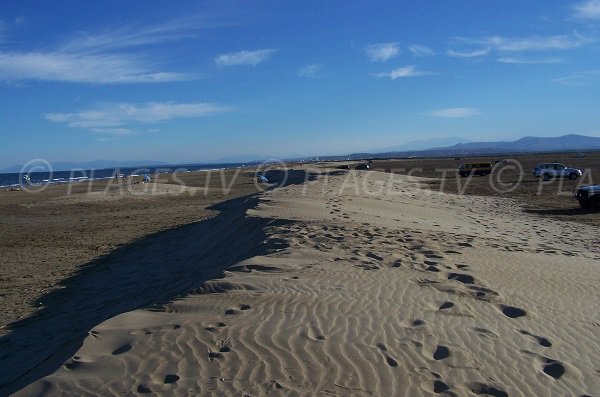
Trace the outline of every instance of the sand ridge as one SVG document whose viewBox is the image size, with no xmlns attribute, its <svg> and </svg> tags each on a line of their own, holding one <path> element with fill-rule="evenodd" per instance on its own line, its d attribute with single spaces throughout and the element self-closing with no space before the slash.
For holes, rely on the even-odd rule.
<svg viewBox="0 0 600 397">
<path fill-rule="evenodd" d="M 186 295 L 153 310 L 134 310 L 110 318 L 91 329 L 82 346 L 58 370 L 21 391 L 19 395 L 70 395 L 125 394 L 287 396 L 337 395 L 351 396 L 488 395 L 494 396 L 585 395 L 600 390 L 600 370 L 595 359 L 600 331 L 598 272 L 600 253 L 594 227 L 543 219 L 522 212 L 508 200 L 434 193 L 421 188 L 417 179 L 397 175 L 391 188 L 388 173 L 352 171 L 344 174 L 322 176 L 314 181 L 264 192 L 243 218 L 230 219 L 219 233 L 229 232 L 218 252 L 247 251 L 245 258 L 228 260 L 223 278 L 209 280 Z M 181 257 L 207 248 L 200 244 L 185 248 Z M 260 236 L 259 249 L 251 250 Z"/>
</svg>

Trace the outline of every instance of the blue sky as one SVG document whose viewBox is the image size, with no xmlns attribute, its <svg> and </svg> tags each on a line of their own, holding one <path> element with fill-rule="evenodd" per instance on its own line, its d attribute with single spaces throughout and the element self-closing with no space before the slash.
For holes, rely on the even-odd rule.
<svg viewBox="0 0 600 397">
<path fill-rule="evenodd" d="M 454 135 L 471 140 L 515 139 L 526 135 L 553 136 L 574 133 L 600 136 L 600 0 L 569 1 L 352 1 L 169 1 L 46 2 L 21 0 L 1 2 L 0 13 L 0 167 L 21 164 L 38 157 L 51 161 L 126 160 L 157 160 L 171 162 L 208 162 L 241 155 L 260 158 L 347 153 L 401 145 L 406 142 Z"/>
</svg>

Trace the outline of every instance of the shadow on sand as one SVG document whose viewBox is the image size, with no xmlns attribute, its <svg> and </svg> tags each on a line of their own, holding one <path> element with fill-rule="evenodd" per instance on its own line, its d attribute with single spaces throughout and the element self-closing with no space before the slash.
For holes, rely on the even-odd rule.
<svg viewBox="0 0 600 397">
<path fill-rule="evenodd" d="M 287 225 L 293 222 L 246 216 L 246 211 L 257 206 L 259 199 L 258 193 L 220 203 L 208 208 L 220 211 L 215 217 L 196 223 L 153 234 L 115 250 L 80 267 L 79 271 L 61 283 L 59 288 L 38 298 L 43 305 L 36 313 L 9 326 L 10 332 L 0 339 L 0 395 L 10 394 L 53 372 L 76 352 L 91 329 L 100 323 L 119 314 L 141 308 L 158 307 L 200 286 L 207 280 L 221 277 L 226 268 L 242 260 L 271 252 L 285 247 L 285 243 L 268 237 L 267 232 L 268 227 Z M 303 183 L 316 177 L 302 171 L 282 172 L 270 170 L 268 178 L 279 186 Z"/>
</svg>

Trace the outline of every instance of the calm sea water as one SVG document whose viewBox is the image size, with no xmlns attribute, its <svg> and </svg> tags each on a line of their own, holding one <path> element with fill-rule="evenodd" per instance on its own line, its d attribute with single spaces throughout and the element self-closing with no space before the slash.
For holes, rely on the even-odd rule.
<svg viewBox="0 0 600 397">
<path fill-rule="evenodd" d="M 89 170 L 56 171 L 52 172 L 32 172 L 28 174 L 13 173 L 0 173 L 0 187 L 4 188 L 9 187 L 14 187 L 27 184 L 27 180 L 23 176 L 28 175 L 31 184 L 64 183 L 112 178 L 118 175 L 128 176 L 133 175 L 153 174 L 157 172 L 179 172 L 233 168 L 255 165 L 259 163 L 225 163 L 223 164 L 203 164 L 181 165 L 169 165 L 145 167 L 127 168 L 112 168 Z"/>
</svg>

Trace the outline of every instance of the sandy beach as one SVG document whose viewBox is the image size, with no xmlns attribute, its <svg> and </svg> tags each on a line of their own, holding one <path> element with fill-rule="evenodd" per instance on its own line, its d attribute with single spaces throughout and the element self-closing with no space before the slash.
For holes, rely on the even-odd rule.
<svg viewBox="0 0 600 397">
<path fill-rule="evenodd" d="M 213 207 L 214 217 L 153 235 L 139 242 L 113 250 L 46 297 L 45 306 L 2 338 L 0 361 L 5 372 L 1 394 L 22 389 L 16 395 L 178 395 L 301 396 L 324 395 L 357 396 L 489 396 L 594 395 L 600 388 L 600 369 L 597 358 L 600 324 L 597 268 L 600 258 L 596 225 L 562 221 L 522 211 L 513 199 L 441 193 L 426 188 L 428 180 L 374 171 L 328 172 L 324 169 L 305 183 L 294 183 L 261 193 L 234 197 Z"/>
</svg>

